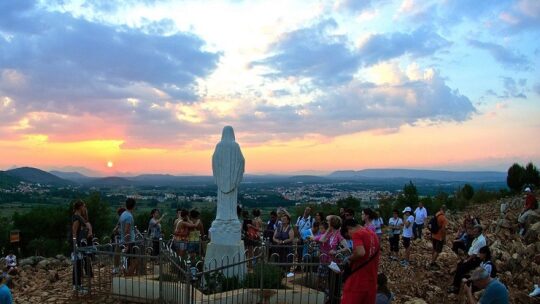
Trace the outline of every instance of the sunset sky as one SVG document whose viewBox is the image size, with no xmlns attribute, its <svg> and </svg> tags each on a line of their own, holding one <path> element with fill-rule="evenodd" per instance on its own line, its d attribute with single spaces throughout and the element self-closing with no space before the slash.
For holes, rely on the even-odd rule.
<svg viewBox="0 0 540 304">
<path fill-rule="evenodd" d="M 513 162 L 540 164 L 540 0 L 442 0 L 240 1 L 65 0 L 47 1 L 9 0 L 0 2 L 0 170 L 24 166 L 80 172 L 91 175 L 136 174 L 142 173 L 207 174 L 211 173 L 211 155 L 225 125 L 233 126 L 245 157 L 247 173 L 322 173 L 337 170 L 375 168 L 405 168 L 506 171 Z"/>
</svg>

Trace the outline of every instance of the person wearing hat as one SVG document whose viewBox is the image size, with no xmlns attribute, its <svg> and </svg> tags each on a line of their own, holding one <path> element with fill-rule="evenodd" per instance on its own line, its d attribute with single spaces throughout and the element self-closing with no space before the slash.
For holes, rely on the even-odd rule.
<svg viewBox="0 0 540 304">
<path fill-rule="evenodd" d="M 13 302 L 11 291 L 10 292 L 11 279 L 9 275 L 3 272 L 0 276 L 1 281 L 0 282 L 0 303 L 3 304 L 12 304 Z"/>
<path fill-rule="evenodd" d="M 473 271 L 470 279 L 465 283 L 464 288 L 465 293 L 467 297 L 467 303 L 472 304 L 477 303 L 473 295 L 472 289 L 472 285 L 479 289 L 485 289 L 481 297 L 478 302 L 482 304 L 505 304 L 509 303 L 509 295 L 506 286 L 497 279 L 492 278 L 488 272 L 484 268 L 478 267 Z"/>
<path fill-rule="evenodd" d="M 538 208 L 538 204 L 535 195 L 534 195 L 529 187 L 528 187 L 524 189 L 525 195 L 525 201 L 524 208 L 520 214 L 519 218 L 518 216 L 518 221 L 520 230 L 519 231 L 520 235 L 524 235 L 526 231 L 525 223 L 527 222 L 527 218 L 532 214 L 536 212 L 534 211 Z"/>
<path fill-rule="evenodd" d="M 468 252 L 468 257 L 464 260 L 460 261 L 457 265 L 454 277 L 452 286 L 448 290 L 449 293 L 459 293 L 461 282 L 464 277 L 471 271 L 481 265 L 481 260 L 479 257 L 479 252 L 482 247 L 486 246 L 486 240 L 483 234 L 483 227 L 478 224 L 474 226 L 474 235 L 475 237 L 470 248 Z"/>
<path fill-rule="evenodd" d="M 403 245 L 405 249 L 404 259 L 401 260 L 401 265 L 405 267 L 409 265 L 410 252 L 410 248 L 411 240 L 413 236 L 413 230 L 414 216 L 412 216 L 412 210 L 410 207 L 406 207 L 403 211 L 404 216 L 403 219 L 403 228 L 402 237 Z"/>
</svg>

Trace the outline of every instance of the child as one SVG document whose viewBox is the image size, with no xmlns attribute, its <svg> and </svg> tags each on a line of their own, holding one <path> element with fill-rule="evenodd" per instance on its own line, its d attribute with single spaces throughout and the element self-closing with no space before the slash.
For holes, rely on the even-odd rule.
<svg viewBox="0 0 540 304">
<path fill-rule="evenodd" d="M 490 277 L 494 278 L 497 276 L 497 272 L 495 266 L 492 261 L 491 251 L 490 250 L 488 246 L 485 246 L 479 249 L 479 258 L 480 258 L 482 262 L 481 261 L 480 267 L 481 267 L 487 271 L 490 275 Z"/>
</svg>

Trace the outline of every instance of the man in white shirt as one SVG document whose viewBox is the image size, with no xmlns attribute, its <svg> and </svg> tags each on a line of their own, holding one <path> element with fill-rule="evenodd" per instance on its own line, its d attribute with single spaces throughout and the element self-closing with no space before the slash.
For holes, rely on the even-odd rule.
<svg viewBox="0 0 540 304">
<path fill-rule="evenodd" d="M 11 275 L 15 275 L 18 273 L 17 264 L 17 259 L 15 255 L 14 255 L 12 251 L 10 251 L 8 255 L 5 259 L 6 263 L 7 274 Z"/>
<path fill-rule="evenodd" d="M 413 236 L 413 230 L 414 216 L 412 216 L 412 210 L 410 207 L 406 207 L 403 211 L 404 216 L 403 219 L 403 231 L 402 235 L 403 245 L 405 249 L 405 253 L 404 258 L 401 262 L 401 265 L 405 267 L 409 265 L 410 249 L 411 239 Z"/>
<path fill-rule="evenodd" d="M 413 226 L 414 239 L 421 239 L 422 237 L 423 228 L 425 224 L 428 215 L 427 213 L 427 209 L 424 207 L 422 202 L 419 202 L 419 204 L 417 208 L 416 208 L 414 212 L 415 220 Z"/>
<path fill-rule="evenodd" d="M 449 293 L 459 293 L 461 283 L 463 278 L 470 272 L 479 266 L 481 262 L 480 258 L 478 257 L 480 249 L 486 245 L 486 240 L 483 234 L 483 227 L 478 224 L 474 226 L 474 234 L 475 238 L 468 252 L 468 257 L 464 260 L 460 261 L 457 265 L 456 270 L 454 277 L 452 286 L 448 290 Z"/>
</svg>

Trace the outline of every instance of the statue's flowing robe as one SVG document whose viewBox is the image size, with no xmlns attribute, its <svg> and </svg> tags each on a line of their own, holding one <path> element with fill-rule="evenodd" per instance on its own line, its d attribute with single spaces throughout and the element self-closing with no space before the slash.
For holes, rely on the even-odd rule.
<svg viewBox="0 0 540 304">
<path fill-rule="evenodd" d="M 213 176 L 218 187 L 218 202 L 216 219 L 221 220 L 225 220 L 238 219 L 236 212 L 237 206 L 237 196 L 238 188 L 242 179 L 245 167 L 245 160 L 239 146 L 235 141 L 234 132 L 231 126 L 223 129 L 222 139 L 216 146 L 212 159 Z"/>
</svg>

